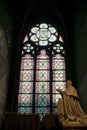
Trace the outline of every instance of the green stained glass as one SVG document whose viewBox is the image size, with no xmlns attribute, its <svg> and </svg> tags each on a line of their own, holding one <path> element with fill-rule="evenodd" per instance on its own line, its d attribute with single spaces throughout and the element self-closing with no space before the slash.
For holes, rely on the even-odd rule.
<svg viewBox="0 0 87 130">
<path fill-rule="evenodd" d="M 51 35 L 50 32 L 46 29 L 40 29 L 37 33 L 37 37 L 41 40 L 47 40 L 50 36 Z"/>
<path fill-rule="evenodd" d="M 36 106 L 40 106 L 38 107 L 43 106 L 49 106 L 50 104 L 50 100 L 49 102 L 50 97 L 49 94 L 36 94 L 35 98 L 35 102 Z"/>
<path fill-rule="evenodd" d="M 41 71 L 38 71 L 37 69 L 36 76 L 37 74 L 36 81 L 49 81 L 49 71 L 43 71 L 45 70 Z"/>
<path fill-rule="evenodd" d="M 40 93 L 38 92 L 43 93 L 49 93 L 50 91 L 49 82 L 36 82 L 36 93 Z"/>
<path fill-rule="evenodd" d="M 49 60 L 41 59 L 43 60 L 37 60 L 37 69 L 49 69 Z"/>
</svg>

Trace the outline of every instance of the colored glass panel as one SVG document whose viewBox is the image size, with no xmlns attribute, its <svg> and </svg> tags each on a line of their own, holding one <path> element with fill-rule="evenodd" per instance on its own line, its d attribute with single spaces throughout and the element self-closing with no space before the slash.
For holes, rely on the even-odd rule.
<svg viewBox="0 0 87 130">
<path fill-rule="evenodd" d="M 50 100 L 49 102 L 50 96 L 49 94 L 36 94 L 35 97 L 35 106 L 49 106 L 50 104 Z"/>
<path fill-rule="evenodd" d="M 38 34 L 36 34 L 39 39 L 42 40 L 47 40 L 50 36 L 51 35 L 49 31 L 46 29 L 41 29 L 36 33 Z"/>
<path fill-rule="evenodd" d="M 46 107 L 36 107 L 35 110 L 35 112 L 39 114 L 40 118 L 41 121 L 43 117 L 48 113 L 50 113 L 50 108 Z"/>
<path fill-rule="evenodd" d="M 21 60 L 21 69 L 33 69 L 34 63 L 32 59 L 29 60 L 27 59 L 23 60 Z"/>
<path fill-rule="evenodd" d="M 20 82 L 19 91 L 19 93 L 32 93 L 33 92 L 33 88 L 32 85 L 33 87 L 33 82 Z"/>
<path fill-rule="evenodd" d="M 45 70 L 38 71 L 37 69 L 36 76 L 36 81 L 49 81 L 49 71 L 43 71 Z"/>
<path fill-rule="evenodd" d="M 18 97 L 18 106 L 32 106 L 32 94 L 19 94 Z"/>
<path fill-rule="evenodd" d="M 42 46 L 47 46 L 48 45 L 48 41 L 51 42 L 53 42 L 57 40 L 57 35 L 55 35 L 59 33 L 56 32 L 56 29 L 50 25 L 45 24 L 47 23 L 43 23 L 41 24 L 35 25 L 37 26 L 32 28 L 30 33 L 29 36 L 30 36 L 30 40 L 34 42 L 39 42 L 39 45 Z"/>
<path fill-rule="evenodd" d="M 65 80 L 65 71 L 59 71 L 55 70 L 54 72 L 53 70 L 53 80 L 56 81 L 61 81 Z"/>
<path fill-rule="evenodd" d="M 50 41 L 48 42 L 53 42 L 57 40 L 57 37 L 54 35 L 50 35 L 52 36 L 48 39 Z"/>
<path fill-rule="evenodd" d="M 53 89 L 52 87 L 53 91 L 52 89 L 53 93 L 57 93 L 56 89 L 60 89 L 65 90 L 66 88 L 66 82 L 54 82 L 52 83 Z"/>
<path fill-rule="evenodd" d="M 50 91 L 49 82 L 36 82 L 36 93 L 49 93 Z"/>
<path fill-rule="evenodd" d="M 56 93 L 58 94 L 53 94 L 53 106 L 57 106 L 59 98 L 62 98 L 60 94 Z"/>
<path fill-rule="evenodd" d="M 28 36 L 26 35 L 23 42 L 24 43 L 28 41 Z"/>
<path fill-rule="evenodd" d="M 59 36 L 59 40 L 60 42 L 64 42 L 62 36 Z"/>
<path fill-rule="evenodd" d="M 41 60 L 38 59 L 37 62 L 37 69 L 49 69 L 49 60 L 41 59 L 43 60 L 39 59 Z"/>
<path fill-rule="evenodd" d="M 32 70 L 28 71 L 30 70 L 21 70 L 20 73 L 20 81 L 33 81 L 33 71 Z"/>
<path fill-rule="evenodd" d="M 66 89 L 65 78 L 65 61 L 64 57 L 61 56 L 61 51 L 63 55 L 64 52 L 65 54 L 64 47 L 61 45 L 63 44 L 63 40 L 61 36 L 59 36 L 59 40 L 58 37 L 59 34 L 56 29 L 49 24 L 43 23 L 41 24 L 37 24 L 35 27 L 31 28 L 31 33 L 30 31 L 29 36 L 26 35 L 23 42 L 22 56 L 21 60 L 20 77 L 19 91 L 18 98 L 18 112 L 32 113 L 34 110 L 34 112 L 39 114 L 41 120 L 45 114 L 50 113 L 51 110 L 54 110 L 51 112 L 55 113 L 57 109 L 57 107 L 58 99 L 61 98 L 60 94 L 55 90 L 59 88 L 60 88 L 64 90 Z M 53 54 L 52 60 L 51 61 L 50 54 Z M 35 99 L 33 99 L 33 94 L 35 95 Z M 51 101 L 50 95 L 52 96 L 52 100 Z M 31 42 L 27 42 L 29 40 L 33 41 Z M 54 42 L 60 40 L 56 43 Z M 59 53 L 57 54 L 55 56 L 55 53 Z M 54 74 L 51 76 L 49 75 Z M 54 43 L 54 45 L 51 44 Z M 35 44 L 37 45 L 34 46 L 34 45 Z M 24 54 L 27 53 L 27 55 Z M 49 65 L 51 64 L 52 62 L 52 65 Z M 52 108 L 52 109 L 49 108 L 53 107 Z M 30 39 L 27 38 L 29 37 Z M 49 60 L 50 58 L 50 62 Z M 52 92 L 51 90 L 52 88 Z"/>
<path fill-rule="evenodd" d="M 18 112 L 21 113 L 32 113 L 32 107 L 18 107 Z"/>
<path fill-rule="evenodd" d="M 40 23 L 40 28 L 48 28 L 48 25 L 46 23 L 42 23 L 41 25 Z"/>
<path fill-rule="evenodd" d="M 65 63 L 64 59 L 61 59 L 53 58 L 53 62 L 52 60 L 53 64 L 53 69 L 65 69 Z"/>
<path fill-rule="evenodd" d="M 36 33 L 39 29 L 38 27 L 33 27 L 31 30 L 32 33 Z"/>
<path fill-rule="evenodd" d="M 39 45 L 44 46 L 48 45 L 48 41 L 41 41 L 40 39 L 39 44 Z"/>
<path fill-rule="evenodd" d="M 49 27 L 49 31 L 52 33 L 55 33 L 56 31 L 57 30 L 53 27 Z"/>
<path fill-rule="evenodd" d="M 53 113 L 55 113 L 56 115 L 57 111 L 57 107 L 53 107 Z"/>
<path fill-rule="evenodd" d="M 37 39 L 36 35 L 33 35 L 30 37 L 31 41 L 38 42 L 38 37 Z"/>
</svg>

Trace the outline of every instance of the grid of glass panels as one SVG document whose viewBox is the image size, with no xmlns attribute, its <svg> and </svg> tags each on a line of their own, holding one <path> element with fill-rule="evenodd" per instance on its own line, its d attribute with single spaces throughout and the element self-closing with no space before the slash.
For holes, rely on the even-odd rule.
<svg viewBox="0 0 87 130">
<path fill-rule="evenodd" d="M 33 99 L 32 92 L 33 94 L 33 81 L 34 69 L 33 71 L 34 67 L 34 62 L 33 57 L 32 57 L 29 55 L 24 55 L 21 60 L 20 75 L 20 82 L 19 87 L 18 102 L 18 112 L 25 113 L 23 112 L 27 112 L 32 113 Z"/>
<path fill-rule="evenodd" d="M 41 50 L 40 55 L 37 56 L 36 67 L 36 80 L 35 95 L 35 112 L 38 113 L 42 118 L 45 113 L 50 113 L 50 81 L 49 83 L 50 79 L 50 67 L 49 60 L 49 56 L 46 55 L 46 50 Z"/>
<path fill-rule="evenodd" d="M 65 56 L 64 42 L 62 36 L 58 33 L 56 28 L 49 24 L 44 23 L 38 24 L 35 27 L 31 28 L 31 30 L 24 38 L 22 46 L 21 60 L 20 73 L 19 91 L 18 96 L 18 112 L 24 113 L 28 112 L 29 113 L 33 113 L 31 112 L 38 113 L 40 116 L 41 121 L 43 117 L 43 116 L 47 114 L 48 113 L 56 113 L 58 101 L 58 99 L 62 97 L 61 96 L 56 90 L 56 89 L 60 88 L 64 90 L 66 89 L 66 85 L 65 83 L 66 79 L 65 66 L 65 60 L 64 56 Z"/>
</svg>

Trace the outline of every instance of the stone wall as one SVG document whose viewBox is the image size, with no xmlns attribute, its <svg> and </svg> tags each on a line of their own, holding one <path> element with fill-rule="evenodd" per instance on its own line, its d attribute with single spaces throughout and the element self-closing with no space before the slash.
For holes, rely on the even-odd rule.
<svg viewBox="0 0 87 130">
<path fill-rule="evenodd" d="M 83 108 L 86 113 L 87 113 L 87 1 L 79 1 L 78 6 L 77 4 L 76 10 L 74 16 L 74 30 L 73 35 L 74 33 L 74 40 L 73 38 L 74 43 L 72 44 L 74 44 L 75 52 L 75 56 L 76 72 L 76 76 L 77 86 L 80 98 L 80 101 Z"/>
<path fill-rule="evenodd" d="M 12 33 L 11 35 L 12 31 L 11 33 L 12 29 L 12 24 L 10 19 L 9 14 L 7 10 L 5 5 L 4 4 L 0 4 L 0 121 L 1 119 L 1 118 L 3 114 L 3 113 L 5 110 L 6 103 L 7 93 L 8 84 L 9 80 L 10 64 L 11 51 L 12 47 Z"/>
</svg>

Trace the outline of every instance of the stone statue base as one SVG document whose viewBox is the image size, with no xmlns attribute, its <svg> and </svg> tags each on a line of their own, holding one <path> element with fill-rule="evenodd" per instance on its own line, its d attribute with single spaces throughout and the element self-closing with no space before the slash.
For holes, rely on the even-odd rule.
<svg viewBox="0 0 87 130">
<path fill-rule="evenodd" d="M 83 122 L 77 121 L 67 121 L 65 120 L 60 123 L 64 126 L 87 126 L 87 121 L 81 121 Z"/>
</svg>

